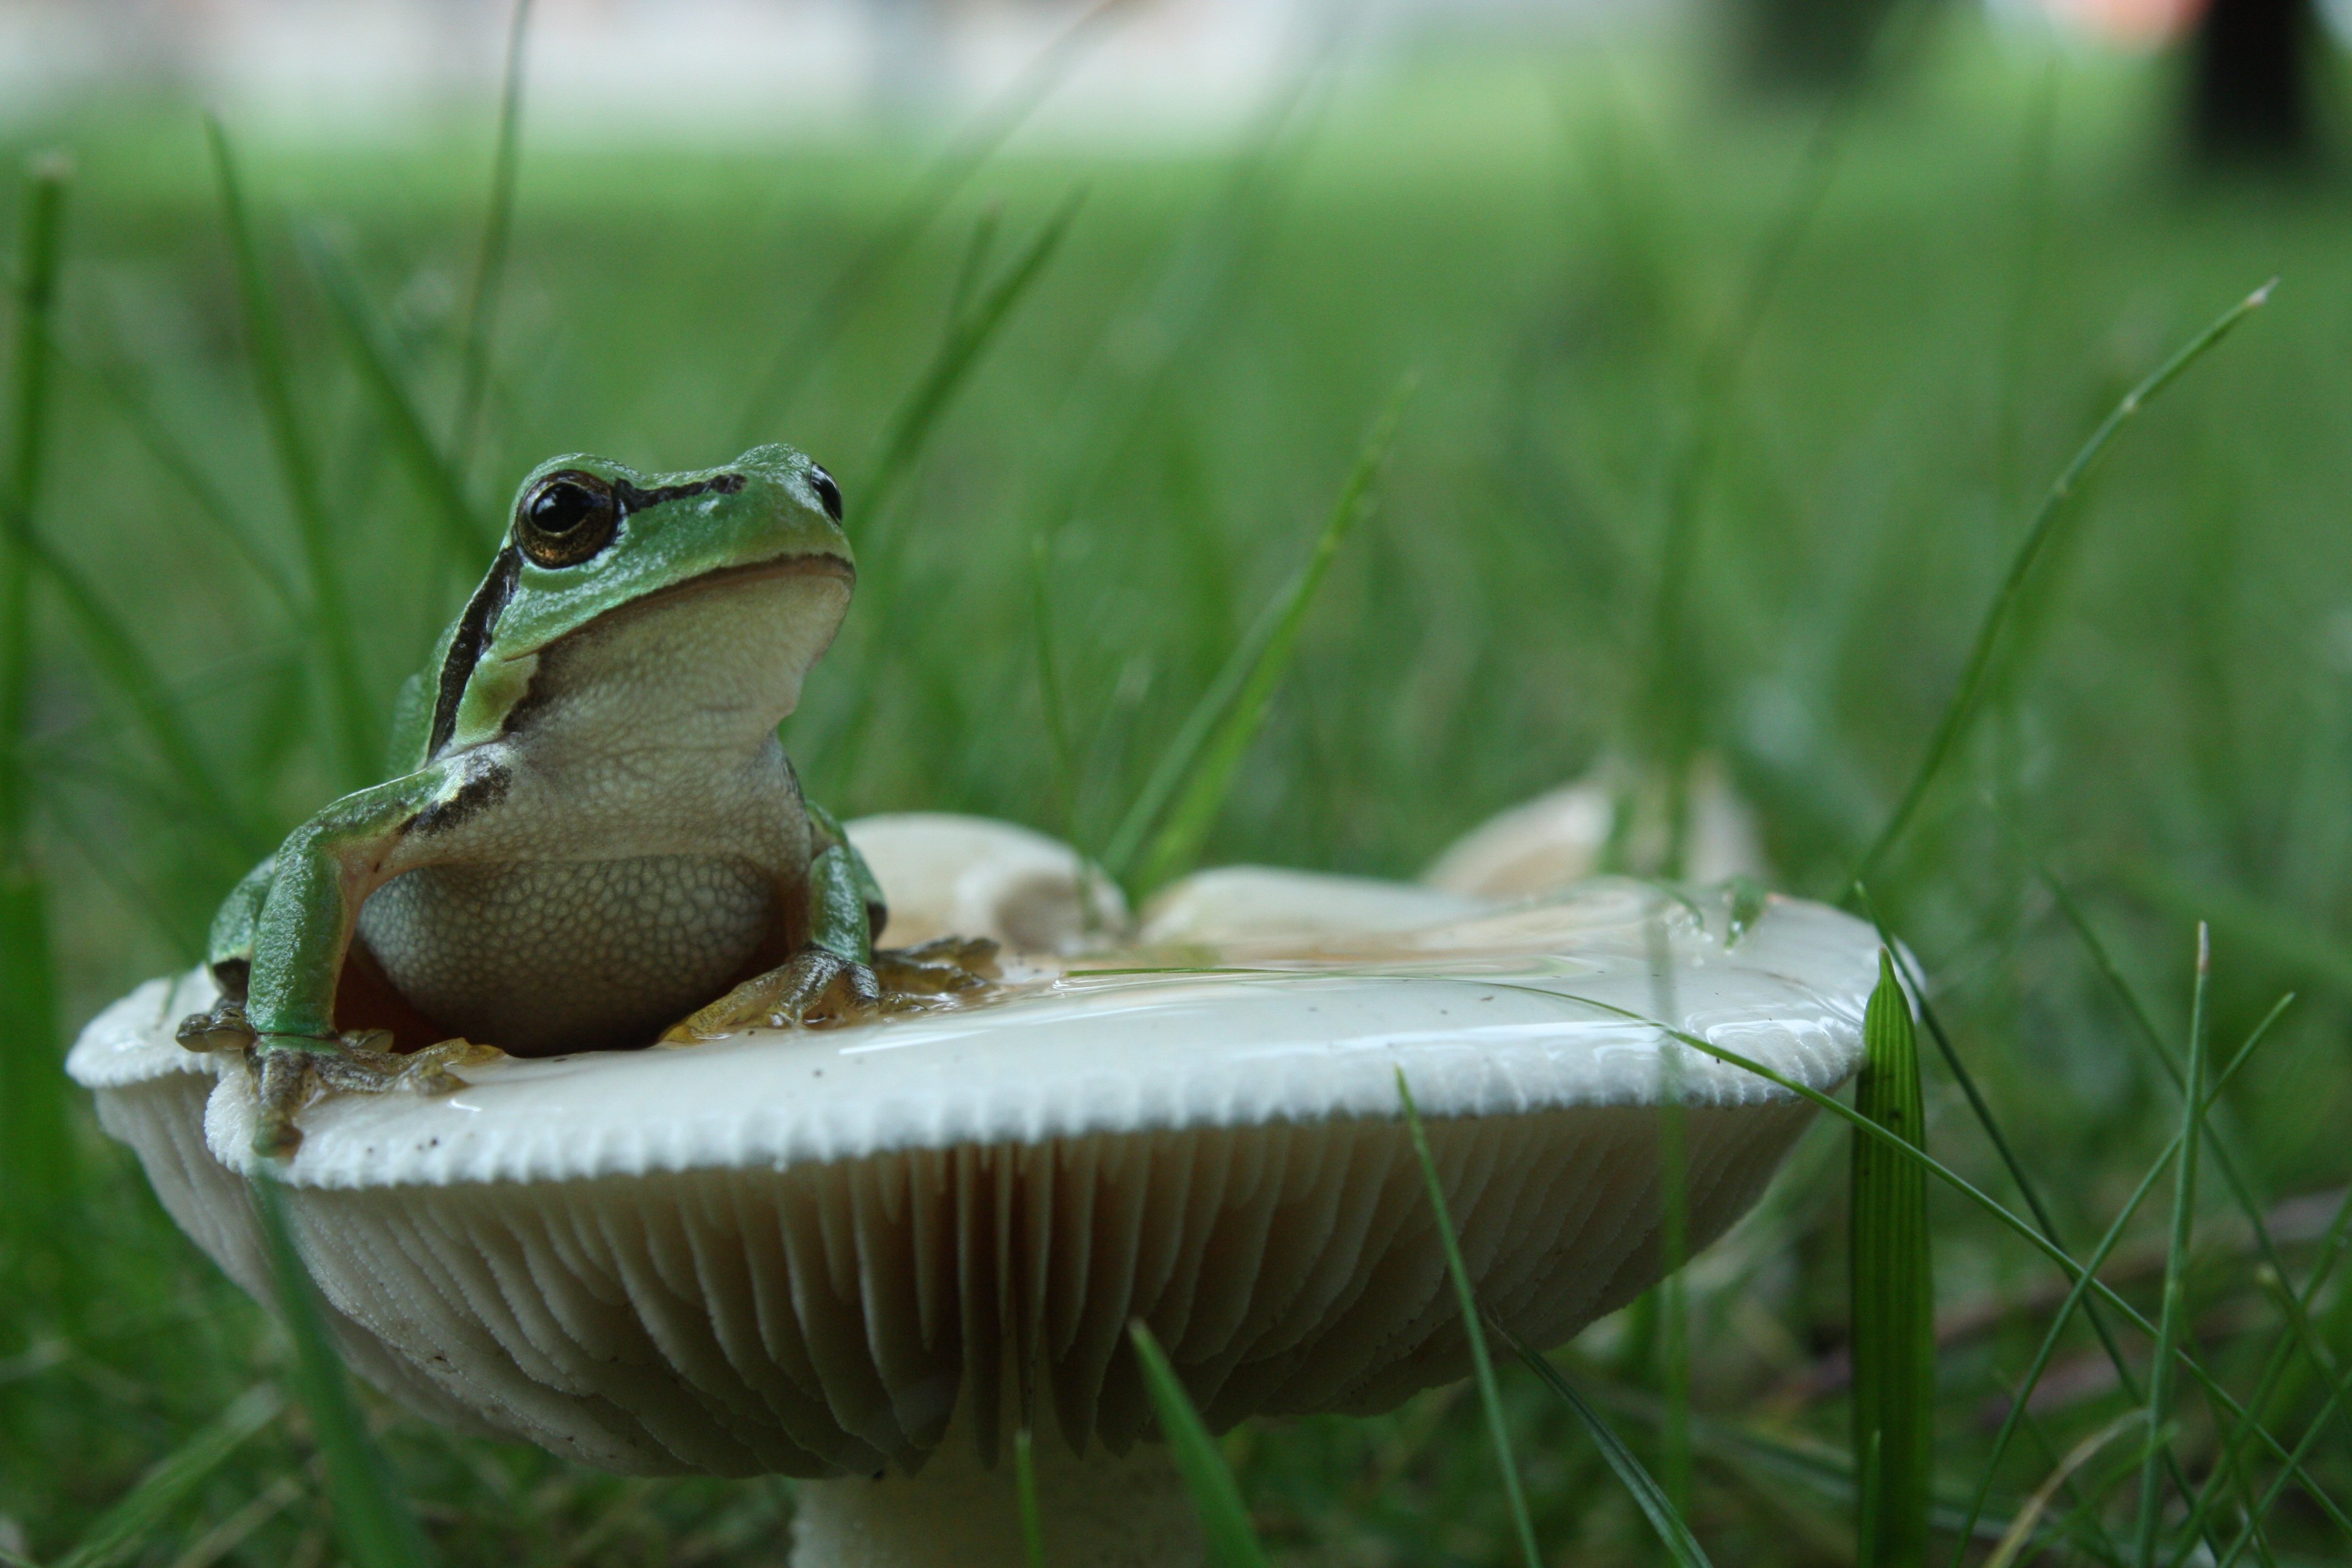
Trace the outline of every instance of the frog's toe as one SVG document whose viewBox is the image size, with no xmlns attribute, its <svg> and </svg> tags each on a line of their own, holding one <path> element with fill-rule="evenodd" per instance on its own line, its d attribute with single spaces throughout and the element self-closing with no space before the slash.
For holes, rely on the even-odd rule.
<svg viewBox="0 0 2352 1568">
<path fill-rule="evenodd" d="M 937 996 L 976 990 L 1001 977 L 997 942 L 988 938 L 943 937 L 907 949 L 881 950 L 875 954 L 874 972 L 887 995 Z"/>
<path fill-rule="evenodd" d="M 252 1140 L 253 1152 L 268 1159 L 290 1160 L 300 1146 L 303 1136 L 295 1117 L 321 1087 L 315 1067 L 314 1053 L 301 1048 L 263 1046 L 254 1052 L 259 1114 Z"/>
<path fill-rule="evenodd" d="M 199 1053 L 248 1048 L 254 1044 L 257 1035 L 247 1018 L 242 1002 L 222 995 L 208 1011 L 191 1015 L 179 1023 L 174 1037 L 182 1047 Z"/>
</svg>

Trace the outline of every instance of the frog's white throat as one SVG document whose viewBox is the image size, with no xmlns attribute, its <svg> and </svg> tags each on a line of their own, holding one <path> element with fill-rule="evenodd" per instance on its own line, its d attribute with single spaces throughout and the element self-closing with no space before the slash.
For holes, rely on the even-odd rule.
<svg viewBox="0 0 2352 1568">
<path fill-rule="evenodd" d="M 551 763 L 584 754 L 726 753 L 740 757 L 761 750 L 797 704 L 806 673 L 831 644 L 849 604 L 852 574 L 847 563 L 830 557 L 795 557 L 715 574 L 612 611 L 531 656 L 528 689 L 506 724 L 506 743 Z"/>
</svg>

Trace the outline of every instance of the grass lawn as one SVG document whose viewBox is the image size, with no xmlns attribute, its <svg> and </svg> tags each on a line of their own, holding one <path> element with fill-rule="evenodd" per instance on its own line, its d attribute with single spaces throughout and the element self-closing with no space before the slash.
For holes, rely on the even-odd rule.
<svg viewBox="0 0 2352 1568">
<path fill-rule="evenodd" d="M 2176 1058 L 2188 1036 L 2195 925 L 2212 927 L 2215 1059 L 2227 1059 L 2284 991 L 2299 995 L 2208 1123 L 2243 1201 L 2210 1161 L 2185 1259 L 2183 1321 L 2217 1380 L 2292 1446 L 2316 1422 L 2308 1473 L 2265 1500 L 2279 1468 L 2191 1388 L 2173 1436 L 2197 1486 L 2219 1473 L 2219 1538 L 2236 1540 L 2246 1499 L 2262 1511 L 2248 1561 L 2338 1563 L 2351 1554 L 2352 1413 L 2322 1409 L 2352 1350 L 2352 1286 L 2324 1284 L 2308 1303 L 2330 1350 L 2264 1380 L 2273 1349 L 2293 1339 L 2245 1212 L 2265 1215 L 2288 1281 L 2334 1262 L 2336 1200 L 2352 1177 L 2352 182 L 2196 182 L 2171 162 L 2154 63 L 2055 63 L 1953 21 L 1891 88 L 1848 116 L 1730 102 L 1695 54 L 1632 49 L 1438 57 L 1303 83 L 1230 146 L 1093 156 L 1018 135 L 942 201 L 923 195 L 939 138 L 728 151 L 532 145 L 528 130 L 463 518 L 416 481 L 320 290 L 319 254 L 354 279 L 437 435 L 461 380 L 491 129 L 485 115 L 360 148 L 230 129 L 377 724 L 479 572 L 516 478 L 542 457 L 591 449 L 652 470 L 709 466 L 782 437 L 842 480 L 866 575 L 785 738 L 812 795 L 844 815 L 924 806 L 1021 820 L 1098 849 L 1225 655 L 1296 568 L 1321 527 L 1370 421 L 1416 374 L 1376 511 L 1348 543 L 1202 857 L 1409 876 L 1488 814 L 1612 760 L 1717 766 L 1758 812 L 1779 888 L 1835 900 L 1897 806 L 2051 480 L 2132 384 L 2265 279 L 2276 297 L 2122 431 L 2011 602 L 1975 720 L 1870 891 L 1931 978 L 1930 1002 L 2057 1229 L 2084 1255 L 2180 1124 L 2179 1102 L 2126 993 Z M 58 1037 L 7 1040 L 45 1081 L 98 1005 L 199 955 L 206 921 L 259 848 L 362 782 L 335 744 L 320 639 L 270 585 L 308 571 L 265 426 L 203 128 L 193 109 L 96 103 L 43 126 L 16 126 L 5 169 L 36 146 L 73 152 L 57 335 L 62 349 L 36 524 L 160 674 L 226 809 L 208 813 L 49 577 L 36 579 L 22 836 L 52 927 Z M 58 1560 L 142 1472 L 194 1438 L 286 1359 L 283 1336 L 166 1218 L 70 1090 L 68 1141 L 0 1222 L 0 1548 Z M 1694 1359 L 1690 1519 L 1716 1563 L 1834 1564 L 1853 1558 L 1844 1384 L 1847 1133 L 1817 1126 L 1761 1208 L 1688 1277 Z M 782 1563 L 793 1492 L 786 1482 L 641 1482 L 449 1435 L 368 1396 L 380 1440 L 444 1562 L 524 1563 Z M 1277 1559 L 1317 1564 L 1517 1561 L 1474 1392 L 1436 1390 L 1386 1417 L 1248 1425 L 1225 1439 L 1261 1534 Z M 1939 1506 L 1965 1508 L 2063 1282 L 2028 1248 L 1931 1187 L 1940 1343 L 1936 1452 Z M 337 1560 L 311 1436 L 299 1410 L 267 1424 L 108 1562 L 315 1563 Z M 1502 1373 L 1538 1535 L 1553 1562 L 1664 1560 L 1582 1429 L 1530 1375 Z M 1993 1486 L 2006 1520 L 2076 1442 L 2132 1407 L 2078 1318 Z M 1565 1361 L 1633 1447 L 1658 1465 L 1666 1385 L 1655 1308 L 1634 1308 L 1580 1340 Z M 2053 1556 L 2128 1562 L 2136 1436 L 2110 1444 L 2052 1502 Z M 1076 195 L 1076 216 L 933 422 L 910 416 L 953 329 Z M 2024 1205 L 1941 1054 L 1925 1045 L 1929 1147 L 2012 1207 Z M 2166 1273 L 2170 1180 L 2126 1225 L 2105 1277 L 2152 1318 Z M 1042 736 L 1040 604 L 1073 731 L 1066 770 Z"/>
</svg>

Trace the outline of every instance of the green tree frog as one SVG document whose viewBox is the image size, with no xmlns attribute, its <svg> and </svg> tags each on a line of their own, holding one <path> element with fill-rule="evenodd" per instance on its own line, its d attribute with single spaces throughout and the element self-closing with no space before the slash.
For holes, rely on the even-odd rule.
<svg viewBox="0 0 2352 1568">
<path fill-rule="evenodd" d="M 289 1156 L 300 1142 L 295 1116 L 319 1092 L 457 1087 L 450 1068 L 478 1043 L 529 1056 L 709 1037 L 745 1026 L 847 1021 L 985 983 L 992 945 L 951 941 L 877 957 L 873 945 L 887 917 L 877 884 L 833 817 L 806 801 L 776 732 L 845 616 L 856 575 L 835 481 L 800 452 L 771 444 L 718 470 L 651 476 L 584 454 L 551 458 L 524 479 L 505 542 L 425 669 L 403 689 L 390 781 L 333 801 L 233 889 L 215 921 L 208 958 L 222 1000 L 180 1026 L 183 1045 L 247 1052 L 258 1078 L 258 1152 Z"/>
</svg>

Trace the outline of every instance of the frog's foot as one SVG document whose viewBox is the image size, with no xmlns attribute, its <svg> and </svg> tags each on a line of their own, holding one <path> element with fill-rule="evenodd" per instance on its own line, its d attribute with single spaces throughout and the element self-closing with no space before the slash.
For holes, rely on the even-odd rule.
<svg viewBox="0 0 2352 1568">
<path fill-rule="evenodd" d="M 980 989 L 1003 976 L 997 959 L 998 944 L 989 938 L 941 937 L 909 948 L 880 950 L 875 953 L 874 971 L 887 998 L 896 995 L 943 995 Z"/>
<path fill-rule="evenodd" d="M 257 1036 L 247 1017 L 242 1001 L 224 995 L 206 1012 L 189 1015 L 176 1026 L 175 1038 L 184 1047 L 197 1052 L 247 1049 L 254 1045 Z"/>
<path fill-rule="evenodd" d="M 453 1039 L 407 1055 L 390 1050 L 391 1036 L 386 1030 L 347 1033 L 331 1042 L 281 1037 L 257 1037 L 251 1054 L 261 1112 L 252 1142 L 256 1153 L 280 1159 L 292 1158 L 303 1137 L 294 1118 L 327 1091 L 382 1093 L 403 1089 L 426 1095 L 447 1094 L 466 1085 L 450 1068 L 485 1054 L 465 1039 Z"/>
<path fill-rule="evenodd" d="M 663 1043 L 693 1045 L 753 1026 L 817 1026 L 859 1021 L 883 1013 L 915 1011 L 938 1004 L 935 999 L 983 988 L 1001 975 L 995 958 L 997 944 L 990 939 L 942 938 L 908 949 L 877 951 L 870 968 L 812 945 L 785 965 L 749 980 L 664 1033 Z"/>
<path fill-rule="evenodd" d="M 870 1016 L 883 1006 L 883 992 L 872 968 L 813 944 L 804 948 L 784 965 L 744 982 L 664 1033 L 663 1043 L 689 1044 L 709 1040 L 757 1025 L 780 1027 L 851 1021 Z"/>
</svg>

